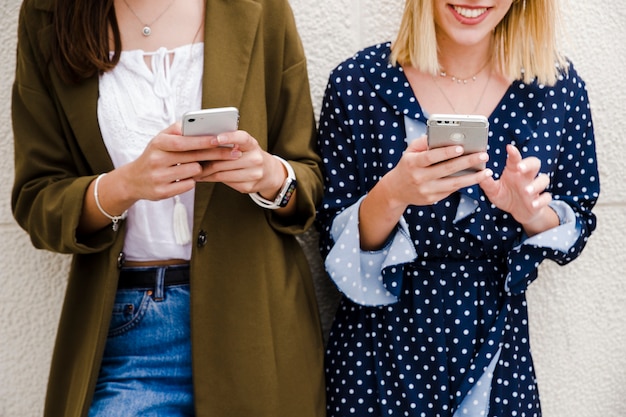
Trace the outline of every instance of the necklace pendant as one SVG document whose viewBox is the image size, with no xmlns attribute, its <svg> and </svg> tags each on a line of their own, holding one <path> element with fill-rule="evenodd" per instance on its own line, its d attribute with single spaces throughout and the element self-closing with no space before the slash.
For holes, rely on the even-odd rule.
<svg viewBox="0 0 626 417">
<path fill-rule="evenodd" d="M 150 36 L 151 34 L 151 28 L 147 25 L 145 26 L 144 26 L 142 30 L 142 34 L 146 37 Z"/>
</svg>

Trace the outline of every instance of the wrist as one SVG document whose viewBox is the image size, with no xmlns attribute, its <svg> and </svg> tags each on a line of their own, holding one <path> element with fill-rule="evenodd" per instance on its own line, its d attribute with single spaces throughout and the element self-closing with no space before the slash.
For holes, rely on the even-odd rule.
<svg viewBox="0 0 626 417">
<path fill-rule="evenodd" d="M 287 168 L 275 157 L 273 155 L 269 155 L 271 164 L 270 172 L 271 174 L 266 176 L 267 180 L 259 189 L 256 193 L 258 195 L 265 199 L 274 201 L 280 192 L 288 176 Z"/>
<path fill-rule="evenodd" d="M 109 208 L 112 212 L 121 212 L 127 209 L 144 197 L 138 198 L 142 195 L 138 181 L 141 181 L 139 174 L 133 171 L 132 162 L 106 173 L 108 174 L 101 181 L 100 186 L 101 194 L 105 199 L 105 207 Z"/>
<path fill-rule="evenodd" d="M 297 184 L 294 170 L 288 162 L 281 158 L 275 155 L 272 155 L 275 161 L 279 162 L 283 169 L 282 172 L 282 176 L 278 176 L 276 177 L 281 178 L 282 182 L 277 192 L 275 192 L 272 199 L 267 199 L 259 192 L 249 194 L 252 200 L 258 205 L 264 208 L 271 209 L 277 209 L 286 207 L 295 192 L 296 186 Z"/>
<path fill-rule="evenodd" d="M 528 236 L 533 236 L 548 230 L 555 227 L 559 226 L 560 220 L 555 210 L 554 210 L 549 206 L 544 206 L 536 216 L 528 222 L 522 223 L 522 227 Z"/>
<path fill-rule="evenodd" d="M 112 223 L 112 227 L 113 231 L 117 231 L 119 227 L 119 223 L 123 220 L 125 220 L 128 214 L 128 210 L 124 210 L 119 214 L 112 214 L 110 208 L 105 209 L 101 201 L 101 191 L 100 186 L 101 180 L 108 174 L 103 173 L 96 178 L 94 182 L 93 192 L 93 196 L 96 206 L 102 215 L 109 219 Z"/>
<path fill-rule="evenodd" d="M 379 182 L 370 190 L 362 201 L 359 210 L 359 220 L 360 248 L 365 251 L 373 251 L 380 250 L 388 240 L 390 235 L 400 220 L 407 206 L 399 200 L 394 198 L 390 188 L 393 183 L 393 179 L 383 176 Z"/>
<path fill-rule="evenodd" d="M 367 208 L 366 212 L 374 213 L 373 217 L 379 221 L 390 224 L 395 224 L 405 211 L 408 205 L 404 203 L 401 199 L 396 198 L 393 191 L 393 185 L 394 179 L 385 174 L 380 180 L 367 194 L 361 205 Z"/>
<path fill-rule="evenodd" d="M 382 177 L 378 183 L 373 188 L 370 192 L 373 191 L 380 196 L 380 198 L 386 206 L 386 211 L 391 213 L 398 212 L 403 213 L 409 205 L 402 197 L 406 193 L 402 193 L 402 191 L 396 192 L 396 188 L 395 185 L 399 183 L 395 177 L 394 179 L 394 172 L 390 171 Z"/>
</svg>

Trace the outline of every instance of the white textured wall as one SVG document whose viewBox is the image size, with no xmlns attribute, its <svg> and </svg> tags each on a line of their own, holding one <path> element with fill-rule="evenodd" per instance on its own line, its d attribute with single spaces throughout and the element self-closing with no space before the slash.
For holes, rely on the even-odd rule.
<svg viewBox="0 0 626 417">
<path fill-rule="evenodd" d="M 600 224 L 585 252 L 577 261 L 565 267 L 547 264 L 542 267 L 542 276 L 529 290 L 532 341 L 545 417 L 620 417 L 626 415 L 626 282 L 624 278 L 626 214 L 625 121 L 626 93 L 626 3 L 622 0 L 607 3 L 589 0 L 565 0 L 566 50 L 587 82 L 594 113 L 603 193 L 596 210 Z M 68 264 L 68 258 L 33 250 L 27 237 L 14 223 L 9 206 L 12 177 L 12 137 L 10 125 L 10 87 L 13 79 L 15 28 L 20 0 L 2 0 L 0 7 L 0 143 L 0 244 L 0 395 L 0 417 L 35 417 L 41 414 L 49 362 Z M 313 100 L 318 111 L 329 70 L 363 46 L 389 39 L 393 36 L 403 4 L 402 0 L 291 0 L 308 56 Z M 303 239 L 318 279 L 324 322 L 328 326 L 335 298 L 332 287 L 324 280 L 314 242 L 315 236 L 309 234 Z"/>
</svg>

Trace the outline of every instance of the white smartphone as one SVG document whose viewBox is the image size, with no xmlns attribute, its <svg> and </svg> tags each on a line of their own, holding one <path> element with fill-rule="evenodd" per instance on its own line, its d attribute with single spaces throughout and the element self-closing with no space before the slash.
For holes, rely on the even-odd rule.
<svg viewBox="0 0 626 417">
<path fill-rule="evenodd" d="M 464 154 L 486 151 L 488 143 L 488 135 L 489 123 L 487 117 L 480 115 L 468 115 L 434 114 L 427 120 L 427 136 L 429 149 L 447 146 L 460 145 L 464 147 Z M 478 171 L 485 169 L 485 162 L 454 174 L 452 175 L 462 175 Z"/>
<path fill-rule="evenodd" d="M 234 131 L 238 129 L 239 115 L 238 109 L 234 107 L 221 107 L 188 112 L 183 115 L 182 122 L 182 135 L 187 136 L 216 135 L 221 133 Z"/>
</svg>

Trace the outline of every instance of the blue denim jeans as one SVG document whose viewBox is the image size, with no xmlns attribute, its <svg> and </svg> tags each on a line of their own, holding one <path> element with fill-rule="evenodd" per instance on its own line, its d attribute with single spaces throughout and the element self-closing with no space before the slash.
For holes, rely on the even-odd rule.
<svg viewBox="0 0 626 417">
<path fill-rule="evenodd" d="M 194 408 L 192 382 L 189 307 L 189 285 L 185 284 L 150 290 L 118 289 L 110 329 L 94 397 L 89 414 L 90 417 L 178 417 L 194 415 Z M 163 299 L 153 295 L 163 290 Z"/>
</svg>

